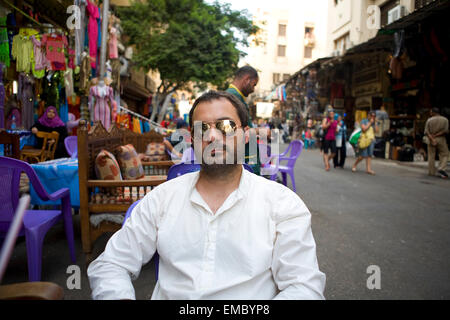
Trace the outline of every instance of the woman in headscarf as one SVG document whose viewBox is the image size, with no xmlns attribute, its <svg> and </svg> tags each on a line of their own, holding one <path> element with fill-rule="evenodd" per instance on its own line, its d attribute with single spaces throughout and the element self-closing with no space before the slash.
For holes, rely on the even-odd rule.
<svg viewBox="0 0 450 320">
<path fill-rule="evenodd" d="M 36 123 L 32 126 L 31 130 L 34 135 L 39 131 L 48 132 L 57 131 L 59 134 L 58 144 L 55 153 L 55 158 L 69 157 L 65 148 L 64 141 L 68 134 L 66 126 L 60 118 L 57 113 L 57 109 L 53 106 L 49 106 L 42 115 Z M 37 138 L 37 148 L 42 148 L 43 138 Z"/>
</svg>

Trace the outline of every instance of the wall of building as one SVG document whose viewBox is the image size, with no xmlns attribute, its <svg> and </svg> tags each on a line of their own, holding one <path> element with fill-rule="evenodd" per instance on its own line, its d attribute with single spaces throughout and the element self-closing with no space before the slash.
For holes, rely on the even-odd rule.
<svg viewBox="0 0 450 320">
<path fill-rule="evenodd" d="M 376 6 L 380 8 L 387 4 L 402 5 L 406 8 L 406 14 L 411 14 L 414 10 L 414 0 L 360 0 L 356 1 L 352 0 L 328 0 L 328 16 L 327 49 L 327 53 L 331 56 L 344 54 L 342 48 L 338 54 L 335 45 L 336 41 L 348 35 L 347 50 L 354 46 L 365 42 L 375 37 L 380 26 L 381 15 L 380 11 L 375 11 L 372 6 Z"/>
<path fill-rule="evenodd" d="M 249 55 L 240 61 L 240 65 L 244 65 L 248 64 L 254 67 L 259 71 L 260 79 L 259 83 L 255 90 L 256 95 L 260 97 L 265 97 L 273 90 L 276 85 L 283 82 L 283 74 L 285 80 L 300 69 L 313 61 L 326 55 L 327 17 L 324 13 L 327 9 L 328 4 L 326 0 L 314 1 L 316 2 L 299 3 L 295 6 L 286 9 L 276 8 L 258 9 L 253 18 L 255 23 L 261 28 L 261 33 L 257 36 L 263 43 L 258 46 L 253 43 L 247 51 Z M 305 58 L 305 27 L 313 28 L 314 42 L 310 57 Z M 286 45 L 286 53 L 284 57 L 278 56 L 278 45 Z M 286 36 L 279 36 L 279 27 L 280 23 L 286 25 Z M 274 82 L 274 74 L 279 74 L 280 76 L 278 83 Z"/>
</svg>

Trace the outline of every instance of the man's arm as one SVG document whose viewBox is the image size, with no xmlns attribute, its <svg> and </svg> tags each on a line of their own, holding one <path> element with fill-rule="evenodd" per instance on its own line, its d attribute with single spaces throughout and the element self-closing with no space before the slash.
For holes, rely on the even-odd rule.
<svg viewBox="0 0 450 320">
<path fill-rule="evenodd" d="M 311 228 L 311 214 L 303 202 L 299 197 L 290 190 L 284 189 L 282 199 L 276 203 L 282 203 L 286 205 L 279 205 L 275 215 L 277 235 L 275 241 L 272 268 L 274 278 L 280 292 L 274 299 L 324 299 L 323 292 L 324 290 L 326 277 L 319 269 L 316 254 L 316 247 Z"/>
<path fill-rule="evenodd" d="M 96 300 L 106 300 L 135 299 L 135 295 L 134 288 L 130 280 L 138 278 L 142 265 L 149 262 L 156 250 L 156 223 L 151 211 L 155 211 L 155 197 L 151 197 L 151 192 L 134 208 L 132 213 L 123 227 L 113 235 L 108 242 L 104 252 L 94 261 L 90 264 L 87 271 L 92 292 L 92 298 Z"/>
</svg>

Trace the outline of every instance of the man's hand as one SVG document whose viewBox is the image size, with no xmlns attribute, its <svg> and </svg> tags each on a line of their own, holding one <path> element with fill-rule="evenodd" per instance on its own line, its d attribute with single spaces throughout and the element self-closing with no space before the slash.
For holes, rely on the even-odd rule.
<svg viewBox="0 0 450 320">
<path fill-rule="evenodd" d="M 37 128 L 33 127 L 31 130 L 33 134 L 37 134 L 38 130 Z"/>
</svg>

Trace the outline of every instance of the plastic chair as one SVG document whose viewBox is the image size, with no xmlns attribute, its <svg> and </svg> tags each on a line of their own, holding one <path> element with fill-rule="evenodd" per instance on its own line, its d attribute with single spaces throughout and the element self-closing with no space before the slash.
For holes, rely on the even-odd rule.
<svg viewBox="0 0 450 320">
<path fill-rule="evenodd" d="M 279 156 L 277 155 L 271 155 L 271 150 L 270 146 L 260 143 L 262 144 L 258 144 L 259 151 L 261 164 L 261 175 L 264 176 L 269 176 L 271 180 L 275 181 L 277 177 L 277 175 L 279 171 Z"/>
<path fill-rule="evenodd" d="M 295 140 L 290 143 L 288 147 L 283 153 L 279 155 L 279 159 L 280 163 L 283 161 L 287 161 L 287 165 L 279 165 L 279 170 L 282 175 L 282 180 L 284 185 L 287 186 L 287 173 L 291 178 L 293 187 L 293 191 L 296 192 L 296 186 L 295 182 L 294 169 L 297 158 L 299 157 L 303 149 L 304 143 L 300 140 Z"/>
<path fill-rule="evenodd" d="M 13 219 L 18 204 L 19 196 L 19 188 L 20 176 L 23 171 L 26 174 L 38 196 L 44 201 L 53 200 L 61 200 L 61 210 L 27 210 L 23 220 L 23 227 L 18 235 L 25 236 L 26 242 L 28 265 L 29 281 L 40 281 L 41 277 L 42 257 L 42 248 L 44 237 L 49 229 L 62 219 L 64 223 L 65 231 L 69 247 L 71 262 L 76 263 L 74 241 L 71 206 L 70 201 L 70 192 L 68 188 L 63 188 L 51 194 L 47 193 L 33 169 L 28 163 L 18 160 L 4 157 L 0 157 L 0 200 L 0 237 L 3 237 L 7 232 Z"/>
<path fill-rule="evenodd" d="M 27 299 L 36 300 L 59 300 L 63 299 L 64 291 L 62 287 L 54 283 L 46 282 L 24 282 L 22 283 L 17 283 L 0 286 L 0 300 L 23 300 Z M 3 244 L 0 256 L 0 281 L 1 281 L 14 248 L 15 243 L 23 223 L 23 219 L 30 202 L 30 195 L 25 195 L 20 198 L 14 217 Z"/>
<path fill-rule="evenodd" d="M 64 141 L 65 147 L 67 151 L 71 158 L 77 158 L 77 136 L 67 136 Z"/>
</svg>

